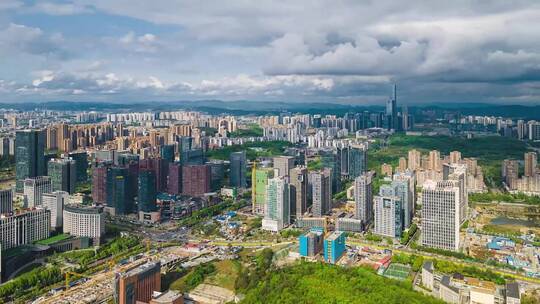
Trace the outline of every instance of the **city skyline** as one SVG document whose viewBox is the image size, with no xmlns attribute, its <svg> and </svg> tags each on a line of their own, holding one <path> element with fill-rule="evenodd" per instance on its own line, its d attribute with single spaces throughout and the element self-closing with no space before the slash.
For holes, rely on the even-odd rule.
<svg viewBox="0 0 540 304">
<path fill-rule="evenodd" d="M 143 1 L 35 1 L 5 0 L 0 6 L 0 55 L 8 59 L 0 62 L 0 102 L 84 101 L 130 102 L 195 100 L 317 102 L 363 105 L 372 104 L 383 105 L 391 95 L 391 84 L 398 83 L 401 104 L 480 102 L 507 104 L 538 104 L 540 95 L 539 76 L 539 33 L 535 29 L 540 19 L 540 4 L 530 1 L 462 1 L 447 3 L 436 1 L 380 1 L 369 3 L 345 2 L 292 3 L 267 1 L 260 3 L 162 1 L 150 4 Z"/>
</svg>

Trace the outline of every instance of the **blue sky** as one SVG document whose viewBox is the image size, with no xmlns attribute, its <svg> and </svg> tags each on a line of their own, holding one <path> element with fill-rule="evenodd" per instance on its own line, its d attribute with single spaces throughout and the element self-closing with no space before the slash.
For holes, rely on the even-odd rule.
<svg viewBox="0 0 540 304">
<path fill-rule="evenodd" d="M 400 101 L 407 103 L 477 102 L 535 104 L 540 102 L 540 5 L 538 1 L 464 1 L 435 1 L 429 0 L 381 1 L 265 1 L 99 0 L 34 1 L 0 0 L 0 102 L 14 102 L 60 100 L 141 102 L 148 101 L 175 101 L 204 99 L 343 103 L 348 104 L 381 104 L 389 95 L 392 82 L 398 82 Z"/>
</svg>

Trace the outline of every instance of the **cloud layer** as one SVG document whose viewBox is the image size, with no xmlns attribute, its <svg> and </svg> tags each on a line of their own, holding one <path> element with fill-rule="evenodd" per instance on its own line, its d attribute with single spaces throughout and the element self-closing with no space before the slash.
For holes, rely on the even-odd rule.
<svg viewBox="0 0 540 304">
<path fill-rule="evenodd" d="M 391 82 L 399 83 L 401 101 L 409 103 L 463 102 L 540 103 L 540 5 L 535 1 L 405 1 L 251 1 L 95 0 L 43 1 L 33 3 L 5 0 L 0 6 L 0 91 L 5 101 L 46 100 L 89 100 L 132 101 L 199 99 L 211 98 L 228 100 L 241 99 L 294 101 L 298 102 L 319 101 L 362 104 L 383 102 L 387 98 Z"/>
</svg>

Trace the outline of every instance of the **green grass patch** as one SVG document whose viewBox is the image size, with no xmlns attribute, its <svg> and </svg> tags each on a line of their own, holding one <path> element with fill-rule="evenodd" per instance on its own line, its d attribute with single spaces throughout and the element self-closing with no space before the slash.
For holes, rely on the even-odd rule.
<svg viewBox="0 0 540 304">
<path fill-rule="evenodd" d="M 59 234 L 49 238 L 35 242 L 36 244 L 41 245 L 50 245 L 55 243 L 61 241 L 68 239 L 71 237 L 69 234 Z"/>
</svg>

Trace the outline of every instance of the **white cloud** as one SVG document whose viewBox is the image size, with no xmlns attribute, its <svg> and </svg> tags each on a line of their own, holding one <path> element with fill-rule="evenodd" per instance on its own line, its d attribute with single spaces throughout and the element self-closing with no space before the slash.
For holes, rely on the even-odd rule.
<svg viewBox="0 0 540 304">
<path fill-rule="evenodd" d="M 86 13 L 91 13 L 94 11 L 87 6 L 70 3 L 60 3 L 46 2 L 38 1 L 34 7 L 32 7 L 32 10 L 50 15 L 55 15 L 59 16 L 68 15 L 74 15 Z"/>
</svg>

